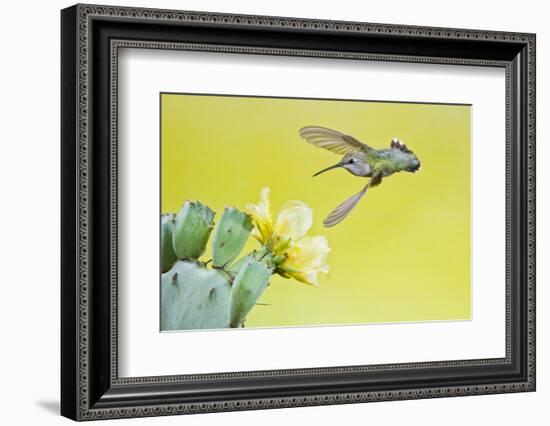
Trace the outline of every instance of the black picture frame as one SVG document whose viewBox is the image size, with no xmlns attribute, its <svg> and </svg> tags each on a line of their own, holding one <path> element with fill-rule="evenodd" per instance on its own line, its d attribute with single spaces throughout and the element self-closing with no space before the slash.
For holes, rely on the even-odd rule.
<svg viewBox="0 0 550 426">
<path fill-rule="evenodd" d="M 61 93 L 62 105 L 61 128 L 62 253 L 61 312 L 61 414 L 75 420 L 84 420 L 285 407 L 529 391 L 535 391 L 535 34 L 300 19 L 88 5 L 79 4 L 61 11 Z M 314 369 L 280 370 L 186 376 L 119 378 L 117 352 L 117 161 L 116 130 L 117 48 L 122 47 L 211 50 L 247 54 L 292 55 L 365 60 L 379 60 L 502 67 L 506 69 L 506 230 L 506 358 L 367 366 L 330 366 Z"/>
</svg>

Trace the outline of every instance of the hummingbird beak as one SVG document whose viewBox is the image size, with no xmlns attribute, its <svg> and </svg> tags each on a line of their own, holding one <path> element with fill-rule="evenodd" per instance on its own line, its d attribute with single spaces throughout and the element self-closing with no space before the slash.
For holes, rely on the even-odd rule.
<svg viewBox="0 0 550 426">
<path fill-rule="evenodd" d="M 315 177 L 323 173 L 332 169 L 339 168 L 337 167 L 342 167 L 342 164 L 338 163 L 334 165 L 333 165 L 322 170 L 314 174 L 313 177 Z"/>
</svg>

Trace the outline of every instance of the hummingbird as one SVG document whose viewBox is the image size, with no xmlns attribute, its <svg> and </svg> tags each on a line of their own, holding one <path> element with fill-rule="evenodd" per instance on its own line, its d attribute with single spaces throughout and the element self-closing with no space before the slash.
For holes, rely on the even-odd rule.
<svg viewBox="0 0 550 426">
<path fill-rule="evenodd" d="M 324 227 L 331 227 L 341 222 L 353 209 L 365 194 L 369 188 L 378 186 L 384 178 L 396 173 L 403 171 L 415 173 L 420 169 L 421 163 L 414 153 L 403 143 L 396 138 L 392 139 L 389 148 L 375 149 L 361 142 L 354 137 L 329 128 L 317 126 L 306 126 L 299 130 L 300 137 L 313 145 L 343 156 L 337 164 L 330 166 L 314 174 L 314 177 L 332 169 L 343 168 L 353 175 L 360 177 L 370 177 L 369 182 L 357 193 L 353 195 L 335 208 L 326 218 L 323 222 Z"/>
</svg>

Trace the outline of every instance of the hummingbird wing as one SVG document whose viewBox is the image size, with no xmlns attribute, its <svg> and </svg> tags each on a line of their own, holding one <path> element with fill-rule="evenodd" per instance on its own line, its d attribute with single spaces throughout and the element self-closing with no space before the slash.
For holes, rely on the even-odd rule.
<svg viewBox="0 0 550 426">
<path fill-rule="evenodd" d="M 343 220 L 352 210 L 367 191 L 369 187 L 370 181 L 363 189 L 346 200 L 335 208 L 326 218 L 323 222 L 324 227 L 330 227 L 334 226 Z"/>
<path fill-rule="evenodd" d="M 358 151 L 362 151 L 366 153 L 375 152 L 372 148 L 349 135 L 347 135 L 335 130 L 318 126 L 307 126 L 299 129 L 299 135 L 306 141 L 318 147 L 326 149 L 337 154 L 343 155 Z"/>
<path fill-rule="evenodd" d="M 342 221 L 353 209 L 371 186 L 373 187 L 377 186 L 381 183 L 382 179 L 382 175 L 378 174 L 371 178 L 369 182 L 363 189 L 346 200 L 335 208 L 326 218 L 323 222 L 324 227 L 330 227 L 334 226 Z"/>
</svg>

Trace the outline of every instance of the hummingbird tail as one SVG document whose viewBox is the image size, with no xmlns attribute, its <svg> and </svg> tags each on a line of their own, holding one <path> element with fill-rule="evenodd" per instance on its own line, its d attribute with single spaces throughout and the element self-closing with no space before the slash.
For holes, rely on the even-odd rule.
<svg viewBox="0 0 550 426">
<path fill-rule="evenodd" d="M 370 181 L 363 189 L 346 200 L 335 208 L 326 218 L 323 222 L 324 227 L 330 227 L 334 226 L 342 221 L 353 209 L 359 201 L 364 195 L 367 191 L 370 185 Z"/>
</svg>

